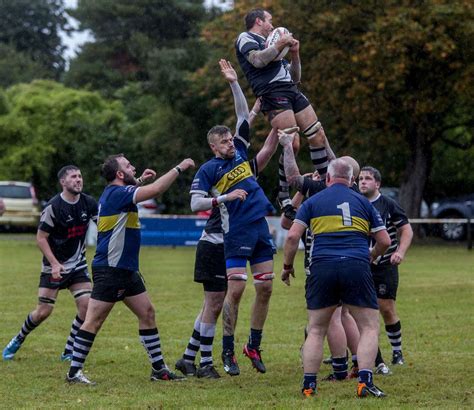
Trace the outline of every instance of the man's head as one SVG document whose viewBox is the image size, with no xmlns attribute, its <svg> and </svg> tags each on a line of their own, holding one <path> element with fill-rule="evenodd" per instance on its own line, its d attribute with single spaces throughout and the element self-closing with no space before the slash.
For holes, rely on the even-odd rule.
<svg viewBox="0 0 474 410">
<path fill-rule="evenodd" d="M 341 158 L 337 158 L 330 162 L 328 168 L 326 176 L 326 183 L 328 187 L 336 183 L 342 183 L 349 187 L 352 183 L 353 173 L 353 169 L 351 165 L 346 161 Z"/>
<path fill-rule="evenodd" d="M 272 17 L 270 13 L 262 9 L 252 9 L 245 17 L 245 23 L 247 31 L 251 31 L 266 37 L 272 32 L 273 28 L 272 21 Z"/>
<path fill-rule="evenodd" d="M 353 157 L 349 156 L 343 156 L 339 158 L 345 161 L 350 165 L 352 166 L 353 172 L 353 176 L 356 180 L 358 178 L 360 171 L 360 167 L 358 163 Z"/>
<path fill-rule="evenodd" d="M 369 166 L 364 166 L 361 170 L 358 180 L 359 188 L 360 192 L 365 196 L 370 198 L 374 197 L 379 194 L 379 190 L 381 185 L 381 174 L 376 168 Z"/>
<path fill-rule="evenodd" d="M 226 126 L 221 125 L 217 125 L 210 129 L 207 135 L 207 140 L 213 152 L 217 157 L 225 159 L 229 159 L 235 157 L 235 147 L 233 141 L 233 137 L 230 129 Z"/>
<path fill-rule="evenodd" d="M 107 157 L 102 165 L 101 172 L 102 176 L 106 179 L 107 183 L 116 182 L 125 185 L 136 185 L 135 172 L 135 167 L 125 158 L 123 154 L 118 154 Z"/>
<path fill-rule="evenodd" d="M 76 166 L 72 165 L 68 165 L 63 167 L 59 170 L 57 174 L 58 180 L 63 190 L 63 192 L 67 192 L 73 195 L 77 195 L 81 193 L 83 188 L 83 182 L 82 175 L 80 169 Z"/>
</svg>

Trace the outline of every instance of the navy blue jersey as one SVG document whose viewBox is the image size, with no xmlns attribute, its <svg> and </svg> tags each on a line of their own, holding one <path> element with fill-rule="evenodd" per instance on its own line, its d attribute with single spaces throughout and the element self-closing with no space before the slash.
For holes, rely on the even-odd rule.
<svg viewBox="0 0 474 410">
<path fill-rule="evenodd" d="M 85 239 L 90 220 L 97 222 L 98 207 L 96 201 L 88 195 L 81 193 L 77 201 L 73 203 L 66 201 L 61 194 L 55 195 L 46 205 L 42 212 L 38 229 L 48 233 L 49 235 L 47 240 L 52 252 L 56 258 L 65 268 L 65 274 L 87 268 L 87 263 L 85 255 L 86 249 Z M 51 273 L 51 266 L 46 257 L 43 256 L 42 273 Z"/>
<path fill-rule="evenodd" d="M 245 201 L 236 200 L 219 204 L 223 231 L 227 233 L 233 226 L 243 224 L 248 224 L 265 216 L 272 211 L 273 207 L 260 187 L 252 170 L 251 161 L 248 160 L 247 143 L 244 139 L 237 137 L 234 140 L 236 151 L 234 158 L 228 159 L 224 159 L 216 157 L 208 161 L 200 167 L 193 181 L 190 192 L 192 194 L 200 194 L 215 197 L 232 192 L 236 189 L 242 189 L 246 191 L 248 195 Z"/>
<path fill-rule="evenodd" d="M 92 265 L 94 267 L 100 266 L 121 268 L 126 270 L 139 271 L 139 252 L 141 239 L 140 226 L 137 207 L 135 203 L 135 196 L 136 192 L 139 188 L 135 186 L 130 186 L 108 185 L 101 196 L 99 202 L 99 210 L 98 233 L 96 252 Z"/>
<path fill-rule="evenodd" d="M 369 237 L 371 233 L 386 229 L 377 211 L 366 198 L 342 184 L 335 184 L 312 196 L 303 203 L 297 213 L 295 222 L 310 228 L 314 238 L 312 257 L 312 262 L 318 261 L 332 261 L 344 258 L 353 258 L 369 262 Z"/>
<path fill-rule="evenodd" d="M 397 249 L 398 245 L 397 230 L 403 226 L 408 224 L 409 222 L 404 210 L 392 199 L 381 194 L 370 203 L 378 210 L 386 227 L 391 240 L 391 243 L 385 254 L 383 255 L 374 262 L 379 265 L 389 265 L 391 256 Z"/>
<path fill-rule="evenodd" d="M 279 60 L 271 62 L 263 68 L 255 68 L 247 59 L 249 52 L 253 50 L 265 50 L 265 38 L 255 33 L 247 32 L 243 32 L 238 37 L 235 44 L 236 54 L 239 63 L 255 95 L 258 97 L 270 92 L 288 88 L 295 85 L 289 72 L 289 63 L 285 60 Z"/>
</svg>

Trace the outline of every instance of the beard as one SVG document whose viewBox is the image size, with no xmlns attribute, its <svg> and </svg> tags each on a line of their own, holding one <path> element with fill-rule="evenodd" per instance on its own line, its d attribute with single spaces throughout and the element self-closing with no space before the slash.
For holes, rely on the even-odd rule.
<svg viewBox="0 0 474 410">
<path fill-rule="evenodd" d="M 124 178 L 123 180 L 126 185 L 136 185 L 137 182 L 134 176 L 130 174 L 125 174 L 124 172 Z"/>
<path fill-rule="evenodd" d="M 77 195 L 81 193 L 82 191 L 82 186 L 81 188 L 67 187 L 66 188 L 67 192 L 73 195 Z"/>
</svg>

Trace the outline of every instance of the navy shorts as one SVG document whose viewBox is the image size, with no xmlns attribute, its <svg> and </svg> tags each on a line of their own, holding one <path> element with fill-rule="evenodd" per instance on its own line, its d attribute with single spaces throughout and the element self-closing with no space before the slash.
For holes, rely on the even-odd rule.
<svg viewBox="0 0 474 410">
<path fill-rule="evenodd" d="M 273 239 L 269 231 L 268 224 L 264 217 L 247 225 L 237 225 L 231 229 L 228 233 L 224 234 L 224 241 L 225 257 L 226 259 L 238 257 L 242 258 L 251 259 L 267 257 L 271 260 L 276 252 L 276 248 L 274 244 Z"/>
<path fill-rule="evenodd" d="M 93 267 L 92 270 L 94 282 L 91 297 L 93 299 L 105 302 L 110 302 L 112 303 L 123 300 L 124 298 L 134 296 L 145 292 L 146 290 L 143 279 L 139 272 L 110 267 Z"/>
<path fill-rule="evenodd" d="M 386 264 L 388 265 L 371 265 L 371 269 L 373 277 L 376 293 L 378 298 L 383 299 L 389 299 L 396 300 L 397 290 L 398 290 L 399 278 L 398 266 L 396 265 Z"/>
<path fill-rule="evenodd" d="M 62 274 L 62 278 L 58 281 L 54 281 L 51 274 L 42 272 L 40 278 L 39 284 L 39 288 L 58 289 L 60 290 L 67 289 L 71 286 L 77 283 L 90 283 L 91 281 L 89 273 L 87 268 L 77 271 L 73 271 L 67 274 Z"/>
<path fill-rule="evenodd" d="M 310 274 L 306 280 L 306 293 L 307 309 L 314 310 L 337 305 L 340 303 L 369 308 L 378 309 L 377 298 L 370 269 L 369 263 L 361 260 L 350 258 L 346 258 L 335 261 L 325 262 L 312 262 L 310 269 Z"/>
<path fill-rule="evenodd" d="M 310 105 L 310 103 L 306 96 L 298 90 L 297 86 L 290 86 L 286 89 L 279 89 L 268 93 L 262 96 L 261 110 L 264 114 L 276 110 L 280 111 L 285 110 L 292 110 L 294 113 L 298 113 Z"/>
<path fill-rule="evenodd" d="M 222 292 L 227 290 L 227 284 L 226 267 L 224 253 L 224 244 L 215 244 L 205 240 L 200 240 L 197 245 L 196 252 L 194 275 L 194 282 L 202 283 L 205 291 L 214 292 Z"/>
</svg>

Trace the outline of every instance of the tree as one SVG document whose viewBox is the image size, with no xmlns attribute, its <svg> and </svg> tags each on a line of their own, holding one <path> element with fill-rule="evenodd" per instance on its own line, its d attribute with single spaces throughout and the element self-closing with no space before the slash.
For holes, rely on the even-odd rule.
<svg viewBox="0 0 474 410">
<path fill-rule="evenodd" d="M 105 183 L 99 177 L 100 165 L 105 157 L 109 154 L 128 151 L 129 143 L 123 136 L 127 125 L 122 105 L 118 102 L 107 102 L 97 93 L 69 89 L 52 81 L 41 80 L 26 84 L 20 84 L 7 89 L 5 95 L 7 100 L 6 109 L 0 117 L 0 143 L 2 147 L 2 155 L 0 159 L 0 178 L 10 180 L 23 180 L 32 181 L 38 189 L 42 199 L 47 199 L 57 191 L 56 173 L 60 167 L 71 163 L 79 166 L 83 172 L 86 190 L 98 196 Z"/>
<path fill-rule="evenodd" d="M 58 79 L 66 67 L 63 55 L 65 47 L 61 44 L 60 31 L 68 32 L 70 28 L 64 13 L 63 0 L 18 0 L 12 1 L 0 0 L 0 43 L 6 44 L 24 56 L 29 56 L 32 61 L 43 68 L 39 74 L 44 75 L 45 69 L 51 78 Z M 19 69 L 12 64 L 12 72 Z M 18 58 L 11 62 L 16 62 Z"/>
<path fill-rule="evenodd" d="M 468 149 L 473 143 L 473 53 L 473 7 L 468 0 L 382 1 L 354 2 L 341 1 L 281 1 L 263 2 L 262 7 L 270 6 L 275 25 L 286 25 L 301 42 L 303 69 L 302 88 L 313 103 L 337 152 L 353 154 L 362 164 L 369 163 L 380 168 L 387 183 L 401 183 L 401 200 L 410 217 L 417 216 L 427 182 L 433 169 L 433 148 L 435 143 L 438 151 L 453 147 Z M 241 1 L 234 11 L 209 24 L 203 32 L 211 44 L 234 61 L 233 40 L 243 28 L 242 19 L 246 12 L 256 5 L 251 1 Z M 222 91 L 220 99 L 227 91 Z"/>
<path fill-rule="evenodd" d="M 122 87 L 129 81 L 149 81 L 151 76 L 161 81 L 154 89 L 168 86 L 175 89 L 168 81 L 162 82 L 163 78 L 172 78 L 174 72 L 181 71 L 183 64 L 189 72 L 197 63 L 195 59 L 197 43 L 190 40 L 198 36 L 200 23 L 204 19 L 205 13 L 201 0 L 186 1 L 146 0 L 137 0 L 133 2 L 126 0 L 80 0 L 77 9 L 69 11 L 80 23 L 80 28 L 92 31 L 95 41 L 84 45 L 81 53 L 71 64 L 71 71 L 66 78 L 67 83 L 76 86 L 86 86 L 96 90 L 101 90 L 111 96 L 116 89 Z M 171 60 L 176 63 L 175 57 L 179 58 L 180 64 L 168 66 Z M 159 71 L 159 74 L 150 75 L 150 71 Z"/>
</svg>

